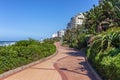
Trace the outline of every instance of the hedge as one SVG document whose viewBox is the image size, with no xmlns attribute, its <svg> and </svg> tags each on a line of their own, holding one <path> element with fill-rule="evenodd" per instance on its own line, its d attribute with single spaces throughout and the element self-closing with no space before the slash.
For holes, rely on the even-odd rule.
<svg viewBox="0 0 120 80">
<path fill-rule="evenodd" d="M 8 71 L 12 69 L 14 69 L 21 66 L 32 62 L 51 55 L 54 53 L 55 53 L 56 49 L 55 45 L 54 45 L 52 40 L 51 44 L 49 40 L 49 43 L 45 42 L 41 43 L 38 41 L 31 39 L 27 40 L 24 40 L 16 42 L 16 44 L 11 46 L 5 46 L 0 48 L 0 74 L 4 72 Z"/>
</svg>

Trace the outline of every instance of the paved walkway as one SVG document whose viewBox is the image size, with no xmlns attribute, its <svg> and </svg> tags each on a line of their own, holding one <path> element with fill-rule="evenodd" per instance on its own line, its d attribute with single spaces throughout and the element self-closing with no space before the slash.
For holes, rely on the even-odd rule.
<svg viewBox="0 0 120 80">
<path fill-rule="evenodd" d="M 57 42 L 56 45 L 58 50 L 58 54 L 52 58 L 48 60 L 35 65 L 28 68 L 19 72 L 9 76 L 1 80 L 97 80 L 91 72 L 87 65 L 87 63 L 85 61 L 84 56 L 82 51 L 75 51 L 75 50 L 60 46 L 59 42 L 58 44 Z"/>
</svg>

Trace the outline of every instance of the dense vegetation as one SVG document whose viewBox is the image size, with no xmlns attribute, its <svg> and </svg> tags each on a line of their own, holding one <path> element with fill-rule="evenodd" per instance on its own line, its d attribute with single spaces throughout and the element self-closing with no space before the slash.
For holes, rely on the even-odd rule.
<svg viewBox="0 0 120 80">
<path fill-rule="evenodd" d="M 93 41 L 89 47 L 88 48 L 87 52 L 87 56 L 90 61 L 93 65 L 93 66 L 99 73 L 104 79 L 111 80 L 119 80 L 120 78 L 120 62 L 119 64 L 120 60 L 120 28 L 112 28 L 108 30 L 107 31 L 102 33 L 95 36 L 94 35 Z"/>
<path fill-rule="evenodd" d="M 65 43 L 67 44 L 71 47 L 77 48 L 79 49 L 84 47 L 88 50 L 86 50 L 86 54 L 88 58 L 88 59 L 97 72 L 98 72 L 103 79 L 104 80 L 120 80 L 120 0 L 104 0 L 102 3 L 97 6 L 95 6 L 89 11 L 85 13 L 84 14 L 85 17 L 83 25 L 79 26 L 77 26 L 77 28 L 70 29 L 66 31 L 64 38 L 64 45 Z"/>
<path fill-rule="evenodd" d="M 54 44 L 53 45 L 54 41 L 50 40 L 46 40 L 40 43 L 41 42 L 31 39 L 27 40 L 18 41 L 15 45 L 9 46 L 0 47 L 0 73 L 2 73 L 9 70 L 14 69 L 18 67 L 32 62 L 40 59 L 51 55 L 52 54 L 56 51 L 56 48 Z"/>
</svg>

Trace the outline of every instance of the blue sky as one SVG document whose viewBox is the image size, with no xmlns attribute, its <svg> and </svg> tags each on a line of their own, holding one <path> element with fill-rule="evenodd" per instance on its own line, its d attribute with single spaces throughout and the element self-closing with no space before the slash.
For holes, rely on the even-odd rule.
<svg viewBox="0 0 120 80">
<path fill-rule="evenodd" d="M 5 40 L 21 40 L 31 38 L 37 39 L 38 40 L 42 38 L 47 38 L 51 37 L 51 35 L 59 30 L 64 29 L 66 28 L 66 24 L 70 21 L 70 18 L 76 14 L 80 13 L 81 12 L 85 12 L 89 10 L 93 7 L 93 4 L 98 5 L 98 0 L 0 0 L 0 41 Z"/>
</svg>

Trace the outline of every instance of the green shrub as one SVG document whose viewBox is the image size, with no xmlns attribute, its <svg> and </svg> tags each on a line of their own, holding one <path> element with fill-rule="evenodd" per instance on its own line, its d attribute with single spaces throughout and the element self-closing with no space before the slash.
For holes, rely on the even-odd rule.
<svg viewBox="0 0 120 80">
<path fill-rule="evenodd" d="M 109 56 L 103 57 L 103 58 L 100 64 L 101 64 L 102 68 L 102 71 L 101 72 L 106 74 L 102 75 L 102 76 L 108 80 L 119 80 L 120 78 L 119 74 L 120 76 L 120 62 L 119 64 L 120 58 L 120 52 L 118 55 L 113 57 Z"/>
<path fill-rule="evenodd" d="M 52 41 L 51 44 L 49 40 L 49 42 L 45 42 L 41 43 L 38 41 L 31 39 L 27 40 L 23 40 L 16 43 L 15 45 L 3 47 L 0 48 L 0 73 L 2 73 L 9 70 L 14 69 L 18 67 L 29 63 L 40 59 L 51 55 L 54 53 L 55 53 L 56 49 L 55 45 L 54 45 Z"/>
<path fill-rule="evenodd" d="M 77 42 L 78 45 L 79 50 L 80 49 L 86 47 L 87 47 L 87 37 L 85 33 L 83 33 L 79 35 L 78 38 L 78 44 Z"/>
<path fill-rule="evenodd" d="M 87 48 L 87 56 L 89 60 L 92 64 L 93 66 L 102 77 L 105 80 L 120 80 L 120 62 L 119 64 L 120 60 L 120 46 L 119 48 L 120 42 L 119 44 L 120 40 L 120 30 L 118 27 L 117 30 L 113 28 L 111 29 L 110 29 L 107 31 L 102 33 L 95 36 L 93 41 L 92 45 Z M 119 42 L 116 42 L 117 41 Z"/>
<path fill-rule="evenodd" d="M 95 34 L 89 34 L 89 32 L 85 30 L 82 30 L 85 28 L 78 30 L 78 28 L 73 29 L 69 30 L 67 30 L 64 37 L 63 38 L 65 39 L 63 39 L 65 43 L 69 45 L 71 47 L 80 49 L 84 47 L 87 47 L 87 52 L 86 50 L 88 60 L 89 60 L 92 65 L 95 69 L 101 76 L 104 80 L 120 80 L 120 76 L 119 78 L 120 72 L 120 56 L 119 58 L 120 52 L 120 28 L 118 27 L 114 27 L 110 28 L 105 30 L 105 31 L 97 33 L 95 33 L 95 29 L 93 30 L 91 28 L 91 31 L 94 31 L 94 32 L 91 32 Z M 89 36 L 90 36 L 92 35 L 92 38 L 90 42 L 91 42 L 88 46 L 87 41 Z"/>
</svg>

